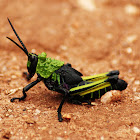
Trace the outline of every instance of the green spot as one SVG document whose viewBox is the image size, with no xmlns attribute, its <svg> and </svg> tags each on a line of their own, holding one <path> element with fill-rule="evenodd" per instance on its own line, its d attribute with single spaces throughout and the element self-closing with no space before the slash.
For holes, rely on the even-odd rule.
<svg viewBox="0 0 140 140">
<path fill-rule="evenodd" d="M 60 86 L 60 75 L 55 73 L 55 71 L 52 75 L 52 80 L 57 81 Z"/>
<path fill-rule="evenodd" d="M 57 79 L 57 75 L 58 74 L 54 73 L 52 75 L 52 80 L 56 81 Z"/>
<path fill-rule="evenodd" d="M 93 98 L 93 91 L 91 94 L 91 98 Z"/>
<path fill-rule="evenodd" d="M 105 88 L 105 92 L 107 92 L 106 86 Z"/>
<path fill-rule="evenodd" d="M 29 60 L 27 63 L 27 67 L 30 67 L 31 63 Z"/>
<path fill-rule="evenodd" d="M 98 91 L 99 95 L 99 99 L 101 97 L 100 90 Z"/>
<path fill-rule="evenodd" d="M 57 74 L 57 79 L 59 86 L 60 84 L 60 76 L 61 75 Z"/>
</svg>

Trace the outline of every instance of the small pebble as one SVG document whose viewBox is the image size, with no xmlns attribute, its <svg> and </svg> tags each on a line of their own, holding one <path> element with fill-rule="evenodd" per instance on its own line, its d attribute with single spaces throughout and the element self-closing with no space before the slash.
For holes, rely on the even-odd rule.
<svg viewBox="0 0 140 140">
<path fill-rule="evenodd" d="M 139 8 L 134 5 L 130 4 L 127 4 L 124 8 L 125 13 L 129 15 L 138 15 L 139 13 Z"/>
<path fill-rule="evenodd" d="M 115 65 L 119 62 L 117 61 L 119 60 L 115 59 L 110 62 Z"/>
<path fill-rule="evenodd" d="M 46 130 L 48 128 L 46 127 L 41 127 L 41 130 Z"/>
<path fill-rule="evenodd" d="M 63 119 L 64 119 L 68 121 L 72 120 L 71 119 L 71 115 L 69 114 L 65 114 L 63 115 Z"/>
<path fill-rule="evenodd" d="M 89 11 L 94 11 L 96 8 L 96 4 L 95 6 L 94 0 L 78 0 L 78 3 L 81 8 L 86 10 Z"/>
<path fill-rule="evenodd" d="M 130 47 L 126 49 L 126 52 L 129 54 L 133 53 L 132 52 L 132 47 L 131 49 Z"/>
<path fill-rule="evenodd" d="M 13 118 L 14 116 L 13 115 L 9 115 L 9 118 Z"/>
<path fill-rule="evenodd" d="M 91 105 L 95 106 L 98 105 L 96 102 L 91 102 Z"/>
<path fill-rule="evenodd" d="M 136 134 L 140 133 L 140 129 L 137 127 L 133 127 L 132 129 Z"/>
<path fill-rule="evenodd" d="M 104 140 L 104 138 L 105 137 L 101 136 L 100 140 Z"/>
<path fill-rule="evenodd" d="M 140 81 L 138 80 L 137 80 L 133 83 L 136 85 L 140 85 Z"/>
<path fill-rule="evenodd" d="M 137 35 L 133 34 L 135 35 L 130 35 L 126 37 L 125 41 L 127 42 L 125 43 L 131 44 L 129 43 L 134 43 L 137 39 Z"/>
<path fill-rule="evenodd" d="M 136 101 L 140 100 L 140 96 L 134 96 L 134 101 Z"/>
<path fill-rule="evenodd" d="M 7 71 L 7 67 L 5 66 L 3 66 L 2 69 L 3 72 Z"/>
<path fill-rule="evenodd" d="M 8 109 L 8 112 L 12 112 L 12 110 L 10 109 Z"/>
<path fill-rule="evenodd" d="M 12 79 L 16 79 L 18 77 L 16 75 L 12 75 L 11 77 Z"/>
<path fill-rule="evenodd" d="M 133 87 L 133 92 L 136 92 L 137 90 L 137 88 L 135 87 Z"/>
<path fill-rule="evenodd" d="M 67 46 L 63 45 L 60 46 L 61 50 L 65 51 L 69 48 Z"/>
<path fill-rule="evenodd" d="M 52 133 L 51 129 L 48 133 L 51 135 Z"/>
<path fill-rule="evenodd" d="M 12 61 L 17 61 L 17 57 L 15 56 L 13 56 L 12 59 Z"/>
<path fill-rule="evenodd" d="M 11 95 L 16 93 L 18 90 L 22 89 L 20 86 L 19 88 L 13 89 L 9 90 L 11 91 L 6 91 L 6 95 L 7 94 Z"/>
<path fill-rule="evenodd" d="M 106 92 L 101 98 L 101 102 L 104 104 L 113 102 L 118 101 L 121 99 L 121 92 L 116 90 L 111 90 L 113 91 Z"/>
<path fill-rule="evenodd" d="M 113 35 L 109 33 L 107 35 L 106 33 L 106 38 L 110 40 L 111 39 L 113 38 Z"/>
<path fill-rule="evenodd" d="M 10 115 L 8 113 L 4 115 L 7 117 Z"/>
<path fill-rule="evenodd" d="M 36 115 L 40 114 L 41 111 L 37 109 L 36 109 L 34 114 Z"/>
<path fill-rule="evenodd" d="M 61 137 L 56 137 L 56 140 L 63 140 L 63 138 Z"/>
</svg>

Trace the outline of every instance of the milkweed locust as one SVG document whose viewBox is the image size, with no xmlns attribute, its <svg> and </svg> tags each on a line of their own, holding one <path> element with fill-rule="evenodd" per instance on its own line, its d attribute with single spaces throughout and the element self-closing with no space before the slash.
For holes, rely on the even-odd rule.
<svg viewBox="0 0 140 140">
<path fill-rule="evenodd" d="M 26 47 L 18 35 L 12 24 L 8 18 L 8 20 L 10 25 L 21 45 L 20 45 L 10 38 L 6 37 L 13 42 L 17 46 L 26 54 L 28 58 L 27 64 L 28 74 L 26 71 L 26 76 L 27 80 L 30 80 L 35 74 L 36 72 L 37 76 L 37 79 L 29 84 L 23 88 L 23 96 L 19 98 L 17 97 L 11 99 L 11 103 L 18 99 L 20 101 L 25 99 L 27 95 L 26 94 L 27 91 L 34 86 L 40 82 L 43 81 L 46 87 L 50 90 L 63 94 L 63 97 L 57 111 L 58 113 L 58 120 L 61 122 L 63 119 L 61 113 L 62 107 L 66 98 L 73 102 L 71 103 L 82 104 L 84 101 L 91 105 L 91 99 L 99 98 L 108 91 L 113 90 L 119 90 L 121 91 L 127 88 L 127 83 L 123 80 L 118 78 L 119 72 L 118 70 L 115 70 L 108 72 L 96 75 L 88 76 L 83 76 L 80 72 L 73 68 L 72 69 L 72 65 L 68 63 L 66 64 L 62 61 L 57 60 L 50 58 L 48 58 L 46 53 L 44 51 L 40 54 L 29 53 Z"/>
</svg>

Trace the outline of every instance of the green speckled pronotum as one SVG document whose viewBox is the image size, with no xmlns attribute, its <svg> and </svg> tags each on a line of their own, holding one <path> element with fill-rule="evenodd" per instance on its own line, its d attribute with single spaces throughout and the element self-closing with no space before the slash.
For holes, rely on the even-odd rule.
<svg viewBox="0 0 140 140">
<path fill-rule="evenodd" d="M 26 75 L 27 80 L 30 80 L 35 74 L 36 72 L 37 76 L 37 79 L 29 84 L 23 88 L 23 96 L 21 97 L 16 97 L 11 99 L 11 103 L 12 102 L 17 99 L 20 101 L 25 99 L 27 95 L 26 94 L 27 91 L 35 85 L 41 81 L 43 81 L 46 86 L 49 90 L 52 90 L 63 94 L 63 98 L 59 106 L 57 111 L 58 113 L 58 120 L 61 122 L 63 119 L 61 113 L 62 107 L 66 98 L 66 97 L 73 103 L 80 104 L 84 102 L 86 102 L 89 104 L 91 104 L 90 100 L 94 100 L 95 98 L 99 98 L 108 91 L 113 90 L 119 90 L 121 91 L 127 88 L 127 83 L 123 80 L 118 78 L 119 72 L 120 71 L 116 70 L 96 75 L 88 76 L 83 76 L 80 72 L 73 68 L 72 67 L 70 63 L 64 64 L 64 62 L 63 61 L 57 60 L 50 58 L 48 58 L 46 52 L 41 52 L 43 53 L 36 55 L 38 54 L 29 53 L 27 49 L 21 40 L 14 28 L 9 19 L 8 20 L 16 36 L 21 44 L 21 46 L 13 40 L 11 38 L 7 37 L 10 40 L 20 48 L 20 49 L 24 51 L 28 58 L 27 65 L 28 73 L 24 72 Z"/>
<path fill-rule="evenodd" d="M 47 78 L 50 77 L 53 73 L 64 65 L 64 62 L 62 61 L 57 60 L 45 57 L 47 56 L 45 52 L 40 53 L 42 54 L 38 54 L 38 60 L 36 69 L 36 73 L 40 74 L 43 78 Z"/>
</svg>

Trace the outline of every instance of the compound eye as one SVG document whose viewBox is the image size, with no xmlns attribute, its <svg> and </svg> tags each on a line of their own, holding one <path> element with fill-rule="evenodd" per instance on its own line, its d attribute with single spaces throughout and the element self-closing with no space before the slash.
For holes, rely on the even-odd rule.
<svg viewBox="0 0 140 140">
<path fill-rule="evenodd" d="M 30 54 L 28 60 L 31 62 L 35 60 L 35 56 L 31 55 Z"/>
<path fill-rule="evenodd" d="M 35 60 L 35 56 L 32 55 L 31 57 L 31 61 L 34 61 Z"/>
</svg>

